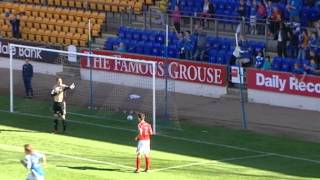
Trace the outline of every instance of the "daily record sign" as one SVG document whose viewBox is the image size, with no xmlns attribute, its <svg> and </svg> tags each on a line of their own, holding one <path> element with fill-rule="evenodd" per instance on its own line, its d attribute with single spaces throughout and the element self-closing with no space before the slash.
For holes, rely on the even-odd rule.
<svg viewBox="0 0 320 180">
<path fill-rule="evenodd" d="M 270 71 L 265 71 L 253 69 L 248 69 L 247 74 L 247 81 L 249 89 L 254 89 L 266 91 L 269 91 L 288 94 L 305 96 L 314 97 L 320 98 L 320 77 L 314 76 L 306 76 L 303 82 L 300 80 L 302 76 L 300 75 L 294 75 L 289 73 Z"/>
<path fill-rule="evenodd" d="M 93 51 L 94 54 L 126 58 L 157 62 L 157 72 L 156 76 L 160 78 L 164 78 L 167 74 L 170 79 L 195 83 L 208 84 L 219 86 L 227 86 L 227 74 L 226 67 L 221 65 L 216 65 L 191 61 L 187 61 L 172 59 L 167 59 L 159 57 L 144 56 L 142 55 L 126 54 L 108 51 Z M 98 70 L 138 75 L 145 76 L 152 76 L 152 65 L 149 64 L 123 61 L 113 59 L 99 58 L 91 58 L 93 61 L 93 69 Z M 81 68 L 90 68 L 89 58 L 81 58 Z M 87 52 L 86 50 L 81 52 Z"/>
</svg>

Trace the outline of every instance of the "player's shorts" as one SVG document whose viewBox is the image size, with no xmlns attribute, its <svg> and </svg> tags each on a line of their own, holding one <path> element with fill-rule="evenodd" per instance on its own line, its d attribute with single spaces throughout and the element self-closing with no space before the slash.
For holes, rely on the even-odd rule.
<svg viewBox="0 0 320 180">
<path fill-rule="evenodd" d="M 29 173 L 27 177 L 27 180 L 44 180 L 44 176 L 36 176 L 31 173 Z"/>
<path fill-rule="evenodd" d="M 65 102 L 54 102 L 53 105 L 53 110 L 55 114 L 65 115 L 66 113 L 66 107 Z"/>
<path fill-rule="evenodd" d="M 138 141 L 137 150 L 137 154 L 149 154 L 150 152 L 150 140 L 140 140 Z"/>
</svg>

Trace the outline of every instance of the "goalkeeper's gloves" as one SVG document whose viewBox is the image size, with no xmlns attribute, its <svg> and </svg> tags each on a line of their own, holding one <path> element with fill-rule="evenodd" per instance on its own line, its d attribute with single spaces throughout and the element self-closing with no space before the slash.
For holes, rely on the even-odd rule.
<svg viewBox="0 0 320 180">
<path fill-rule="evenodd" d="M 75 84 L 73 82 L 69 87 L 71 88 L 69 89 L 74 89 L 75 88 Z"/>
</svg>

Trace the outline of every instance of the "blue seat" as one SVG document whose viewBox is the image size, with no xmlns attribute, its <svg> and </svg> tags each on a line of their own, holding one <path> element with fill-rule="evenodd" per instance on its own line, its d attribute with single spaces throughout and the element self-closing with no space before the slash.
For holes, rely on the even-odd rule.
<svg viewBox="0 0 320 180">
<path fill-rule="evenodd" d="M 274 57 L 271 64 L 271 69 L 273 70 L 280 71 L 281 69 L 281 65 L 282 61 L 281 57 Z"/>
<path fill-rule="evenodd" d="M 138 41 L 133 40 L 129 40 L 128 46 L 125 47 L 127 47 L 127 51 L 130 53 L 137 53 Z"/>
<path fill-rule="evenodd" d="M 178 58 L 178 53 L 177 50 L 178 52 L 177 46 L 173 45 L 170 45 L 168 48 L 168 57 L 174 58 Z"/>
<path fill-rule="evenodd" d="M 211 49 L 209 52 L 209 63 L 217 63 L 217 57 L 218 51 L 215 49 Z"/>
<path fill-rule="evenodd" d="M 142 31 L 141 40 L 146 41 L 150 40 L 149 39 L 149 35 L 151 34 L 151 31 L 149 30 L 144 30 Z"/>
<path fill-rule="evenodd" d="M 226 62 L 226 56 L 225 58 L 226 52 L 225 50 L 220 50 L 217 55 L 217 63 L 220 64 L 226 64 L 227 60 Z"/>
<path fill-rule="evenodd" d="M 283 60 L 282 58 L 281 65 L 281 71 L 287 72 L 291 72 L 293 67 L 294 62 L 295 61 L 290 58 L 284 58 Z"/>
<path fill-rule="evenodd" d="M 142 32 L 143 31 L 137 29 L 133 31 L 133 40 L 140 41 L 141 40 Z"/>
<path fill-rule="evenodd" d="M 232 43 L 230 39 L 225 38 L 221 40 L 221 49 L 226 51 L 229 50 Z"/>
<path fill-rule="evenodd" d="M 143 53 L 143 54 L 148 55 L 152 55 L 152 43 L 148 42 L 144 44 Z"/>
<path fill-rule="evenodd" d="M 165 42 L 165 38 L 166 34 L 163 30 L 162 32 L 159 32 L 156 36 L 156 42 L 162 44 Z"/>
<path fill-rule="evenodd" d="M 135 52 L 139 54 L 144 54 L 144 51 L 145 45 L 144 41 L 141 41 L 134 45 L 135 47 Z"/>
<path fill-rule="evenodd" d="M 148 40 L 153 43 L 157 42 L 156 41 L 157 32 L 155 31 L 150 31 L 149 38 Z"/>
<path fill-rule="evenodd" d="M 125 39 L 129 39 L 129 40 L 133 39 L 133 35 L 134 29 L 129 28 L 129 30 L 128 28 L 125 34 Z"/>
<path fill-rule="evenodd" d="M 111 37 L 109 37 L 105 43 L 104 48 L 106 50 L 113 50 L 114 43 L 115 43 L 117 38 Z"/>
<path fill-rule="evenodd" d="M 161 45 L 158 43 L 152 45 L 151 55 L 157 56 L 161 56 L 162 54 L 162 52 Z"/>
<path fill-rule="evenodd" d="M 127 28 L 122 26 L 119 28 L 118 35 L 118 37 L 122 39 L 125 39 L 125 35 L 127 30 Z"/>
</svg>

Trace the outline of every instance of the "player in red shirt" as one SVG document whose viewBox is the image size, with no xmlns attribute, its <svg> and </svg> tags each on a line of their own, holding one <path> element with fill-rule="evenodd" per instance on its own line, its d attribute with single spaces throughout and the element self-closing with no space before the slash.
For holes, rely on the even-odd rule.
<svg viewBox="0 0 320 180">
<path fill-rule="evenodd" d="M 147 173 L 150 168 L 150 136 L 153 134 L 152 129 L 150 124 L 145 121 L 145 114 L 141 113 L 138 113 L 138 130 L 139 134 L 135 137 L 135 140 L 138 141 L 137 150 L 136 164 L 136 168 L 135 172 L 138 173 L 140 172 L 141 156 L 144 155 L 145 157 L 146 164 L 145 171 Z"/>
</svg>

